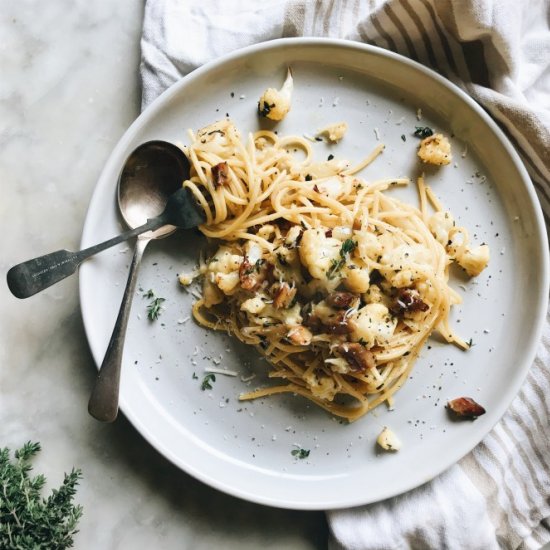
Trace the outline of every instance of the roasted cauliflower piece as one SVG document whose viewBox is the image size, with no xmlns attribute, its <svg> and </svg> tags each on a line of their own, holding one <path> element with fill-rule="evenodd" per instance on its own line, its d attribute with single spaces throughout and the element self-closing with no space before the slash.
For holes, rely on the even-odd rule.
<svg viewBox="0 0 550 550">
<path fill-rule="evenodd" d="M 470 277 L 478 276 L 487 266 L 489 262 L 490 256 L 489 245 L 483 244 L 473 248 L 468 248 L 456 258 L 457 263 L 465 270 Z"/>
<path fill-rule="evenodd" d="M 422 140 L 419 147 L 417 154 L 421 161 L 425 163 L 437 165 L 447 165 L 452 161 L 451 146 L 449 141 L 443 134 L 435 134 Z"/>
<path fill-rule="evenodd" d="M 289 67 L 286 79 L 280 91 L 273 88 L 268 88 L 261 97 L 258 103 L 258 111 L 259 115 L 275 121 L 281 121 L 286 116 L 290 109 L 291 105 L 291 99 L 293 88 L 293 81 L 291 69 Z"/>
<path fill-rule="evenodd" d="M 377 438 L 377 444 L 383 449 L 387 451 L 397 451 L 401 448 L 402 444 L 393 431 L 391 431 L 388 427 L 384 427 L 384 428 Z"/>
<path fill-rule="evenodd" d="M 319 131 L 317 135 L 320 136 L 325 135 L 328 139 L 330 141 L 335 143 L 341 140 L 344 136 L 348 129 L 348 126 L 346 122 L 340 122 L 328 126 Z"/>
</svg>

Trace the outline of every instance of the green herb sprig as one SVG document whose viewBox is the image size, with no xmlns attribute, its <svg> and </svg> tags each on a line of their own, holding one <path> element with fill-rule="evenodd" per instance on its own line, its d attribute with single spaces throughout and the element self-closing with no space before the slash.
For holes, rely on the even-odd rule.
<svg viewBox="0 0 550 550">
<path fill-rule="evenodd" d="M 147 307 L 147 315 L 150 320 L 153 321 L 157 320 L 163 308 L 161 303 L 165 302 L 165 298 L 157 297 L 152 289 L 150 289 L 142 295 L 144 296 L 142 297 L 152 300 Z"/>
<path fill-rule="evenodd" d="M 341 248 L 339 253 L 340 257 L 338 260 L 334 259 L 331 260 L 331 265 L 326 273 L 329 280 L 334 278 L 337 272 L 341 270 L 344 266 L 346 262 L 348 256 L 354 251 L 357 246 L 357 242 L 356 242 L 351 239 L 346 239 L 342 244 Z"/>
<path fill-rule="evenodd" d="M 44 550 L 62 550 L 72 547 L 74 535 L 78 532 L 76 527 L 83 511 L 81 506 L 72 504 L 78 483 L 82 476 L 81 471 L 73 469 L 70 474 L 65 474 L 62 486 L 53 490 L 50 496 L 43 498 L 41 492 L 47 480 L 41 474 L 32 478 L 28 476 L 32 468 L 29 462 L 41 450 L 40 443 L 27 442 L 23 447 L 14 453 L 15 461 L 10 461 L 10 452 L 8 448 L 0 449 L 0 548 L 7 550 L 23 549 Z"/>
<path fill-rule="evenodd" d="M 432 136 L 434 132 L 433 131 L 430 127 L 420 127 L 416 126 L 415 129 L 414 136 L 421 138 L 426 138 Z"/>
<path fill-rule="evenodd" d="M 208 389 L 209 390 L 213 389 L 211 383 L 216 381 L 216 377 L 214 373 L 210 373 L 206 374 L 201 384 L 201 390 L 204 391 Z"/>
<path fill-rule="evenodd" d="M 291 455 L 298 458 L 299 459 L 304 459 L 310 456 L 310 450 L 305 449 L 301 448 L 297 448 L 292 450 L 291 451 Z"/>
</svg>

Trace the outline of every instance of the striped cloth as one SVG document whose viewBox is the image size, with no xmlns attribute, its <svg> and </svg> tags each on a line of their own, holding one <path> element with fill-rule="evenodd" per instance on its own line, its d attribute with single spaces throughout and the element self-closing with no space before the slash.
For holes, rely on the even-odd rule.
<svg viewBox="0 0 550 550">
<path fill-rule="evenodd" d="M 264 0 L 257 2 L 242 0 L 149 0 L 146 4 L 142 43 L 143 107 L 181 77 L 202 64 L 239 47 L 280 37 L 317 36 L 352 39 L 390 49 L 433 68 L 474 97 L 502 126 L 520 154 L 537 189 L 547 224 L 550 228 L 550 6 L 547 0 L 348 0 L 319 1 L 295 0 Z M 400 497 L 354 509 L 327 512 L 333 548 L 366 549 L 454 549 L 539 548 L 550 540 L 550 311 L 538 354 L 521 391 L 500 423 L 471 453 L 436 479 Z"/>
</svg>

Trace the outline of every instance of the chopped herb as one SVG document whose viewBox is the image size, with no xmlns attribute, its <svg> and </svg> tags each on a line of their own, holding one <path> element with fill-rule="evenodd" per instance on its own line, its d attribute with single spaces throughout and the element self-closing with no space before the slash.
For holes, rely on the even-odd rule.
<svg viewBox="0 0 550 550">
<path fill-rule="evenodd" d="M 265 262 L 265 260 L 260 258 L 255 263 L 255 268 L 256 272 L 259 272 L 261 268 L 261 267 Z"/>
<path fill-rule="evenodd" d="M 216 377 L 214 373 L 210 373 L 206 374 L 201 384 L 201 390 L 204 391 L 208 389 L 209 390 L 213 389 L 211 383 L 216 381 Z"/>
<path fill-rule="evenodd" d="M 330 279 L 334 278 L 335 274 L 343 268 L 345 264 L 346 260 L 346 256 L 352 253 L 357 246 L 357 242 L 356 242 L 351 239 L 346 239 L 343 243 L 340 250 L 340 260 L 332 259 L 330 268 L 327 271 L 327 278 Z"/>
<path fill-rule="evenodd" d="M 470 339 L 467 343 L 469 347 L 470 348 L 474 346 L 476 344 L 474 343 L 472 338 L 470 338 Z"/>
<path fill-rule="evenodd" d="M 305 177 L 305 181 L 312 181 L 313 178 L 312 177 L 310 174 L 307 174 Z"/>
<path fill-rule="evenodd" d="M 332 160 L 333 158 L 334 160 L 334 155 L 330 154 L 327 158 L 328 161 Z"/>
<path fill-rule="evenodd" d="M 72 504 L 78 483 L 82 476 L 81 471 L 73 468 L 71 473 L 65 475 L 61 486 L 53 491 L 46 499 L 41 496 L 41 492 L 46 482 L 45 476 L 40 474 L 30 479 L 29 474 L 32 468 L 29 462 L 41 449 L 39 443 L 28 442 L 15 452 L 15 460 L 10 462 L 10 450 L 6 448 L 0 450 L 0 485 L 2 489 L 2 496 L 0 500 L 0 548 L 8 550 L 17 549 L 54 549 L 63 550 L 73 546 L 73 537 L 77 532 L 76 526 L 82 514 L 82 506 Z"/>
<path fill-rule="evenodd" d="M 315 141 L 320 142 L 324 141 L 323 140 L 321 137 L 317 136 L 315 137 Z"/>
<path fill-rule="evenodd" d="M 342 268 L 345 264 L 345 260 L 344 258 L 340 258 L 339 260 L 332 259 L 330 268 L 328 269 L 326 273 L 329 280 L 334 278 L 335 274 L 342 269 Z"/>
<path fill-rule="evenodd" d="M 230 95 L 232 98 L 236 95 L 235 94 L 234 92 L 231 92 Z"/>
<path fill-rule="evenodd" d="M 362 336 L 358 341 L 358 343 L 365 347 L 366 347 L 367 343 Z"/>
<path fill-rule="evenodd" d="M 357 246 L 357 242 L 356 242 L 351 239 L 346 239 L 343 243 L 340 252 L 340 254 L 342 257 L 353 252 Z"/>
<path fill-rule="evenodd" d="M 192 377 L 192 378 L 196 380 L 197 378 L 198 380 L 198 377 L 194 371 Z"/>
<path fill-rule="evenodd" d="M 431 128 L 427 127 L 415 127 L 414 137 L 415 136 L 421 138 L 426 138 L 432 136 L 434 132 Z"/>
<path fill-rule="evenodd" d="M 300 459 L 304 459 L 308 457 L 310 454 L 310 450 L 308 450 L 301 448 L 296 448 L 298 449 L 293 449 L 291 452 L 292 456 L 294 456 Z"/>
<path fill-rule="evenodd" d="M 143 297 L 148 299 L 152 299 L 155 295 L 154 291 L 151 289 L 148 290 L 148 291 L 143 294 Z"/>
<path fill-rule="evenodd" d="M 162 304 L 165 300 L 165 298 L 155 297 L 147 307 L 147 315 L 150 320 L 153 321 L 157 320 L 162 310 Z"/>
<path fill-rule="evenodd" d="M 401 136 L 402 141 L 405 142 L 406 142 L 406 137 L 403 133 Z"/>
<path fill-rule="evenodd" d="M 263 103 L 263 107 L 261 106 L 262 102 L 258 102 L 258 112 L 260 116 L 267 117 L 271 110 L 271 109 L 275 107 L 275 103 L 271 104 L 271 105 L 264 101 Z"/>
</svg>

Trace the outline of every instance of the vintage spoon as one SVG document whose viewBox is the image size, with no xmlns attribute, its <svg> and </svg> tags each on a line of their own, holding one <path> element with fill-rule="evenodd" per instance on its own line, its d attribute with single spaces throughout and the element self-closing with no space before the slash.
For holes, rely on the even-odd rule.
<svg viewBox="0 0 550 550">
<path fill-rule="evenodd" d="M 137 279 L 137 274 L 145 248 L 151 240 L 164 237 L 172 233 L 178 228 L 190 228 L 204 222 L 204 213 L 197 204 L 189 190 L 181 188 L 182 182 L 189 176 L 189 163 L 180 149 L 169 143 L 159 141 L 147 142 L 139 147 L 130 155 L 120 175 L 118 189 L 118 201 L 121 214 L 129 227 L 150 230 L 138 236 L 127 282 L 119 312 L 105 356 L 97 376 L 89 401 L 88 410 L 91 415 L 100 421 L 111 422 L 117 418 L 121 368 L 125 334 Z"/>
<path fill-rule="evenodd" d="M 164 229 L 157 236 L 165 235 L 174 231 L 177 227 L 185 229 L 198 225 L 204 221 L 204 215 L 196 203 L 188 189 L 182 189 L 181 185 L 190 170 L 187 159 L 180 149 L 171 143 L 160 141 L 151 141 L 141 145 L 129 156 L 119 178 L 118 199 L 119 207 L 126 222 L 132 229 L 104 242 L 77 252 L 61 250 L 24 262 L 13 267 L 7 272 L 7 284 L 13 295 L 19 298 L 27 298 L 47 288 L 72 274 L 84 260 L 97 253 L 147 231 L 153 231 L 168 225 L 173 226 L 169 229 Z"/>
</svg>

